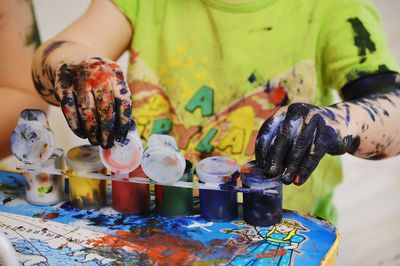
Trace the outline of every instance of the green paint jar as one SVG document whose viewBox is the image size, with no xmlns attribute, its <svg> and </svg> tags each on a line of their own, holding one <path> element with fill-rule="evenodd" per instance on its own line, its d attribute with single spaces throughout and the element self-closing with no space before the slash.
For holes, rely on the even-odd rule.
<svg viewBox="0 0 400 266">
<path fill-rule="evenodd" d="M 161 216 L 174 217 L 178 217 L 185 216 L 193 214 L 193 190 L 190 188 L 184 188 L 159 185 L 155 185 L 156 209 L 157 213 Z M 190 161 L 186 160 L 186 165 L 184 173 L 179 181 L 189 182 L 193 182 L 193 171 L 194 173 L 193 165 Z"/>
</svg>

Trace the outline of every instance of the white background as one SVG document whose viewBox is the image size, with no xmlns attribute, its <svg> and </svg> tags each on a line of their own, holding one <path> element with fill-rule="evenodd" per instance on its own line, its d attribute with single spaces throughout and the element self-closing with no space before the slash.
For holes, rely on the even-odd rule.
<svg viewBox="0 0 400 266">
<path fill-rule="evenodd" d="M 335 199 L 339 212 L 339 221 L 338 228 L 341 236 L 340 251 L 337 265 L 400 265 L 400 157 L 378 162 L 371 162 L 358 159 L 348 156 L 344 156 L 345 181 L 341 184 L 335 195 Z M 34 3 L 42 41 L 46 41 L 65 27 L 76 18 L 81 15 L 89 4 L 89 0 L 36 0 Z M 374 1 L 380 14 L 389 39 L 390 46 L 400 63 L 400 0 L 380 0 Z M 53 108 L 50 112 L 50 123 L 57 136 L 58 144 L 65 149 L 86 142 L 73 135 L 66 124 L 60 110 Z M 119 62 L 124 70 L 126 69 L 128 58 L 126 53 Z"/>
</svg>

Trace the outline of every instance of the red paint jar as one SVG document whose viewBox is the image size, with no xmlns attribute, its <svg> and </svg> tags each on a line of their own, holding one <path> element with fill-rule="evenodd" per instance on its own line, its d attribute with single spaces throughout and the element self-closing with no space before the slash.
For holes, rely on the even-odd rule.
<svg viewBox="0 0 400 266">
<path fill-rule="evenodd" d="M 150 194 L 149 185 L 147 184 L 132 183 L 120 181 L 112 181 L 112 205 L 115 210 L 122 213 L 127 214 L 139 214 L 144 213 L 148 211 L 150 206 Z M 147 178 L 143 171 L 142 171 L 141 167 L 139 167 L 129 174 L 130 177 L 136 177 Z"/>
</svg>

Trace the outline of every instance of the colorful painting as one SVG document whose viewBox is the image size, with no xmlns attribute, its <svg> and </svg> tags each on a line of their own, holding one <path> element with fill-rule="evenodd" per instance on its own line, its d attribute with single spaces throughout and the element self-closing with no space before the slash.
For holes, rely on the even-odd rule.
<svg viewBox="0 0 400 266">
<path fill-rule="evenodd" d="M 239 219 L 222 223 L 216 223 L 205 221 L 197 215 L 172 219 L 150 213 L 145 216 L 119 214 L 110 207 L 93 210 L 75 210 L 68 201 L 52 206 L 37 206 L 28 204 L 24 199 L 24 181 L 22 176 L 16 174 L 1 172 L 0 177 L 0 231 L 4 232 L 13 243 L 23 265 L 59 265 L 61 261 L 67 265 L 124 265 L 268 265 L 321 265 L 330 265 L 336 258 L 338 239 L 337 233 L 334 227 L 322 220 L 294 212 L 284 211 L 282 222 L 274 226 L 266 227 L 251 226 Z"/>
</svg>

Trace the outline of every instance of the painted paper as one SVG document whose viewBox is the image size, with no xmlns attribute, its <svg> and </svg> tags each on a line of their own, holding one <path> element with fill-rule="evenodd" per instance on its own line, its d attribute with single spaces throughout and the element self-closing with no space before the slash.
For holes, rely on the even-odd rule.
<svg viewBox="0 0 400 266">
<path fill-rule="evenodd" d="M 284 210 L 282 222 L 278 225 L 265 227 L 251 226 L 243 222 L 241 218 L 228 222 L 218 223 L 206 221 L 197 215 L 173 219 L 150 214 L 145 216 L 119 214 L 110 207 L 94 210 L 81 210 L 73 208 L 69 202 L 46 207 L 30 205 L 23 198 L 24 186 L 23 177 L 15 174 L 0 172 L 0 225 L 0 230 L 8 235 L 18 252 L 48 263 L 47 265 L 58 265 L 57 261 L 63 261 L 63 264 L 78 265 L 86 261 L 90 265 L 121 265 L 125 264 L 140 265 L 240 265 L 246 264 L 259 265 L 318 265 L 323 261 L 325 266 L 333 263 L 336 257 L 338 238 L 335 228 L 324 220 Z M 37 231 L 28 231 L 31 226 Z"/>
</svg>

